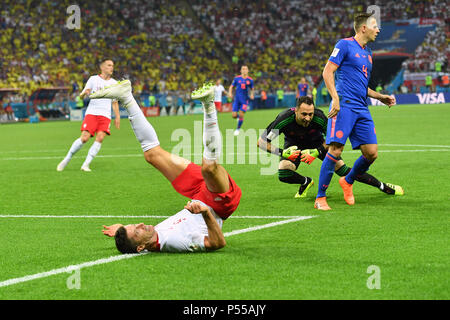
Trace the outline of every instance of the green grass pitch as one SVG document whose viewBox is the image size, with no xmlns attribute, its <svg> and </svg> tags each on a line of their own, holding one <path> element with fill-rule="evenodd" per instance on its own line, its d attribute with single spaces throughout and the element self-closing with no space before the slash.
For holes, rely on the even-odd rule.
<svg viewBox="0 0 450 320">
<path fill-rule="evenodd" d="M 144 222 L 154 224 L 179 211 L 188 199 L 178 195 L 160 173 L 146 163 L 127 119 L 122 119 L 120 131 L 111 126 L 112 135 L 106 138 L 99 154 L 91 164 L 92 173 L 81 172 L 80 167 L 93 140 L 79 152 L 63 172 L 56 172 L 56 166 L 79 135 L 80 122 L 49 122 L 0 125 L 0 299 L 217 299 L 221 300 L 250 299 L 298 300 L 305 299 L 449 299 L 449 251 L 450 173 L 448 166 L 450 153 L 449 104 L 417 106 L 371 107 L 379 142 L 379 157 L 369 172 L 382 181 L 402 185 L 406 191 L 403 197 L 388 196 L 372 187 L 355 183 L 356 204 L 351 207 L 345 204 L 338 183 L 338 177 L 334 176 L 328 191 L 331 212 L 320 212 L 312 208 L 318 185 L 311 189 L 306 199 L 293 199 L 298 187 L 280 183 L 275 174 L 262 174 L 262 168 L 269 172 L 279 160 L 256 152 L 256 135 L 273 120 L 280 109 L 247 112 L 243 127 L 249 135 L 240 145 L 225 130 L 234 130 L 236 122 L 229 113 L 218 115 L 224 138 L 224 166 L 242 189 L 243 194 L 239 208 L 224 224 L 224 233 L 243 229 L 247 232 L 227 236 L 227 247 L 212 253 L 186 254 L 155 253 L 79 268 L 79 290 L 67 285 L 72 273 L 61 272 L 18 283 L 8 281 L 121 255 L 115 249 L 113 240 L 102 235 L 101 228 L 103 224 Z M 201 115 L 148 118 L 158 133 L 162 146 L 169 151 L 180 150 L 182 140 L 194 155 L 191 160 L 198 160 L 199 123 Z M 321 163 L 319 159 L 309 166 L 301 163 L 298 172 L 312 177 L 317 183 Z M 342 157 L 350 167 L 359 155 L 347 145 Z M 295 221 L 254 230 L 248 228 L 284 221 L 300 216 L 315 216 L 310 219 Z M 367 284 L 380 285 L 371 289 Z"/>
</svg>

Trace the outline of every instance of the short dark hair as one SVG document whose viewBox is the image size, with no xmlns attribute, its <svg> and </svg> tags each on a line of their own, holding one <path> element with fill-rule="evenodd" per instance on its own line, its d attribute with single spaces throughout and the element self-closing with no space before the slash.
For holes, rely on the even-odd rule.
<svg viewBox="0 0 450 320">
<path fill-rule="evenodd" d="M 312 104 L 314 107 L 314 102 L 312 98 L 309 96 L 302 96 L 298 98 L 297 99 L 296 104 L 296 108 L 297 110 L 300 106 L 300 105 L 304 103 L 310 105 Z"/>
<path fill-rule="evenodd" d="M 117 248 L 120 252 L 124 254 L 127 253 L 138 253 L 137 250 L 137 245 L 134 241 L 129 238 L 128 238 L 126 229 L 122 226 L 116 231 L 115 236 L 115 243 Z"/>
<path fill-rule="evenodd" d="M 99 65 L 100 67 L 104 62 L 108 61 L 112 61 L 114 64 L 114 60 L 110 58 L 104 58 L 100 60 Z"/>
<path fill-rule="evenodd" d="M 367 19 L 373 16 L 374 13 L 368 13 L 362 12 L 364 13 L 356 13 L 354 17 L 354 29 L 356 33 L 362 25 L 366 23 Z"/>
</svg>

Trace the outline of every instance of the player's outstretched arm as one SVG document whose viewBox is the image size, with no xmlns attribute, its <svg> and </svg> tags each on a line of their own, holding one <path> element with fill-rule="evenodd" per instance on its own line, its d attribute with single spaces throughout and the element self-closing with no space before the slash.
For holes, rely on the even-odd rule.
<svg viewBox="0 0 450 320">
<path fill-rule="evenodd" d="M 233 85 L 230 85 L 228 91 L 228 96 L 231 100 L 233 97 Z"/>
<path fill-rule="evenodd" d="M 274 146 L 269 142 L 261 137 L 260 137 L 257 142 L 257 145 L 261 150 L 266 151 L 269 153 L 280 156 L 282 154 L 283 150 Z"/>
<path fill-rule="evenodd" d="M 369 88 L 368 89 L 368 96 L 376 99 L 388 106 L 391 107 L 396 104 L 396 100 L 395 97 L 387 95 L 381 94 Z"/>
<path fill-rule="evenodd" d="M 295 161 L 300 155 L 301 157 L 301 150 L 298 149 L 297 146 L 292 146 L 288 148 L 283 150 L 283 149 L 275 147 L 269 142 L 260 137 L 258 141 L 258 147 L 263 150 L 273 154 L 276 155 L 281 156 L 286 159 L 293 161 Z"/>
<path fill-rule="evenodd" d="M 225 238 L 219 225 L 213 216 L 209 208 L 203 205 L 198 202 L 191 202 L 190 200 L 184 208 L 188 210 L 195 214 L 199 214 L 201 213 L 206 224 L 208 229 L 208 236 L 204 239 L 205 248 L 210 251 L 217 250 L 224 247 L 226 244 Z"/>
<path fill-rule="evenodd" d="M 119 129 L 120 129 L 120 118 L 119 105 L 117 101 L 113 101 L 112 103 L 112 107 L 115 115 L 115 118 L 114 123 L 116 128 Z"/>
</svg>

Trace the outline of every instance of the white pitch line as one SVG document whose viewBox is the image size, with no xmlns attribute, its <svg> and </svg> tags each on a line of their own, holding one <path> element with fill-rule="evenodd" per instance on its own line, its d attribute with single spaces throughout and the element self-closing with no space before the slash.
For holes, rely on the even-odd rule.
<svg viewBox="0 0 450 320">
<path fill-rule="evenodd" d="M 442 146 L 443 148 L 447 148 L 449 149 L 426 149 L 404 150 L 378 150 L 378 152 L 383 153 L 392 153 L 415 152 L 449 152 L 450 148 L 446 146 Z M 0 161 L 9 161 L 30 160 L 54 160 L 61 159 L 61 156 L 46 156 L 44 157 L 16 157 L 0 158 Z M 143 154 L 122 154 L 118 155 L 99 155 L 95 158 L 122 158 L 139 157 L 143 157 Z M 262 154 L 266 155 L 268 153 L 256 152 L 246 152 L 244 153 L 226 153 L 226 155 L 234 155 L 238 156 L 247 155 L 251 156 L 252 155 L 258 155 Z M 349 151 L 344 151 L 344 153 L 360 153 L 360 150 L 347 150 Z M 201 156 L 201 154 L 192 154 L 191 157 Z"/>
<path fill-rule="evenodd" d="M 167 218 L 170 216 L 148 215 L 132 215 L 128 216 L 120 215 L 100 215 L 96 216 L 92 215 L 0 215 L 0 218 L 56 218 L 54 219 L 63 218 L 83 218 L 81 219 L 88 218 Z"/>
<path fill-rule="evenodd" d="M 62 219 L 67 218 L 67 219 L 74 218 L 72 219 L 82 218 L 80 219 L 89 218 L 121 218 L 167 218 L 170 216 L 154 215 L 9 215 L 1 214 L 0 218 L 40 218 L 38 219 L 45 218 L 53 218 L 57 219 L 62 218 Z M 234 219 L 238 218 L 245 219 L 285 219 L 298 218 L 302 216 L 240 216 L 230 216 L 229 219 L 233 218 Z"/>
<path fill-rule="evenodd" d="M 47 150 L 41 149 L 39 150 L 15 150 L 5 151 L 1 151 L 0 154 L 19 154 L 24 153 L 22 154 L 30 153 L 34 153 L 32 154 L 39 153 L 56 153 L 54 152 L 61 153 L 67 153 L 68 149 L 55 149 Z M 123 148 L 114 148 L 115 151 L 139 151 L 139 147 L 131 148 L 125 148 L 121 147 Z"/>
<path fill-rule="evenodd" d="M 93 266 L 122 260 L 131 258 L 142 255 L 144 254 L 122 254 L 124 255 L 112 256 L 108 258 L 104 258 L 93 261 L 82 263 L 77 265 L 73 265 L 66 267 L 55 269 L 49 271 L 26 276 L 18 278 L 15 278 L 0 282 L 0 287 L 4 287 L 33 280 L 47 277 L 63 273 L 71 272 L 78 269 L 89 267 Z"/>
<path fill-rule="evenodd" d="M 59 156 L 47 156 L 43 157 L 18 157 L 0 158 L 0 160 L 5 161 L 27 160 L 51 160 L 60 159 L 63 157 Z M 141 154 L 122 154 L 118 155 L 97 155 L 96 158 L 113 158 L 132 157 L 143 157 L 143 155 Z M 76 158 L 82 158 L 80 157 L 73 157 Z"/>
<path fill-rule="evenodd" d="M 51 150 L 24 150 L 4 151 L 0 151 L 0 155 L 15 154 L 23 154 L 30 153 L 34 154 L 39 153 L 63 153 L 67 152 L 67 149 L 53 149 Z M 450 145 L 430 145 L 410 144 L 378 144 L 378 146 L 399 147 L 418 147 L 439 148 L 450 148 Z M 136 156 L 140 155 L 141 156 L 143 155 L 139 151 L 139 148 L 115 148 L 115 151 L 136 151 L 138 152 Z M 55 157 L 52 156 L 48 158 L 61 158 L 61 156 Z M 28 157 L 24 157 L 24 159 L 28 159 Z M 103 155 L 99 155 L 100 158 Z"/>
<path fill-rule="evenodd" d="M 383 153 L 395 153 L 412 152 L 449 152 L 450 150 L 450 149 L 419 149 L 417 150 L 378 150 L 378 152 Z M 353 150 L 349 152 L 352 153 L 361 153 L 361 151 L 359 150 Z M 344 152 L 346 152 L 345 150 Z"/>
<path fill-rule="evenodd" d="M 75 270 L 113 262 L 145 255 L 150 253 L 144 253 L 142 254 L 124 254 L 82 263 L 77 265 L 71 265 L 69 266 L 51 270 L 49 271 L 12 279 L 7 280 L 0 282 L 0 287 L 4 287 L 14 285 L 20 283 L 27 282 L 32 280 L 44 278 L 55 275 L 65 273 L 71 272 Z M 315 216 L 302 216 L 292 219 L 286 220 L 253 227 L 237 230 L 225 233 L 224 236 L 227 237 L 235 235 L 258 230 L 288 223 L 309 219 Z"/>
<path fill-rule="evenodd" d="M 450 148 L 450 145 L 424 145 L 406 144 L 378 144 L 378 146 L 387 146 L 404 147 L 422 147 L 439 148 Z"/>
<path fill-rule="evenodd" d="M 314 216 L 301 216 L 299 217 L 282 221 L 275 222 L 262 225 L 234 231 L 228 232 L 224 234 L 225 237 L 243 233 L 253 231 L 259 230 L 275 226 L 293 222 L 309 219 L 316 217 Z"/>
</svg>

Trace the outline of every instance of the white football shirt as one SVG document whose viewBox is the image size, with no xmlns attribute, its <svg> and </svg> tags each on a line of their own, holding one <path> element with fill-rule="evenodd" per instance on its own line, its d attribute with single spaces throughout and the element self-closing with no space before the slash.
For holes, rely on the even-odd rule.
<svg viewBox="0 0 450 320">
<path fill-rule="evenodd" d="M 111 119 L 111 115 L 112 99 L 91 99 L 85 114 L 100 115 Z M 82 90 L 90 89 L 92 93 L 102 89 L 107 86 L 117 83 L 116 79 L 110 78 L 109 80 L 105 80 L 98 75 L 90 77 L 87 82 L 85 88 Z"/>
<path fill-rule="evenodd" d="M 158 235 L 158 240 L 161 252 L 190 252 L 205 251 L 204 239 L 208 234 L 208 228 L 203 218 L 202 214 L 194 214 L 185 209 L 161 222 L 154 227 Z M 221 228 L 222 228 L 223 220 L 215 214 L 212 208 L 209 207 L 213 215 Z M 204 202 L 198 201 L 204 205 Z"/>
<path fill-rule="evenodd" d="M 225 87 L 224 89 L 223 85 L 218 85 L 220 86 L 215 85 L 214 88 L 214 101 L 217 102 L 222 102 L 222 92 L 225 91 Z"/>
</svg>

